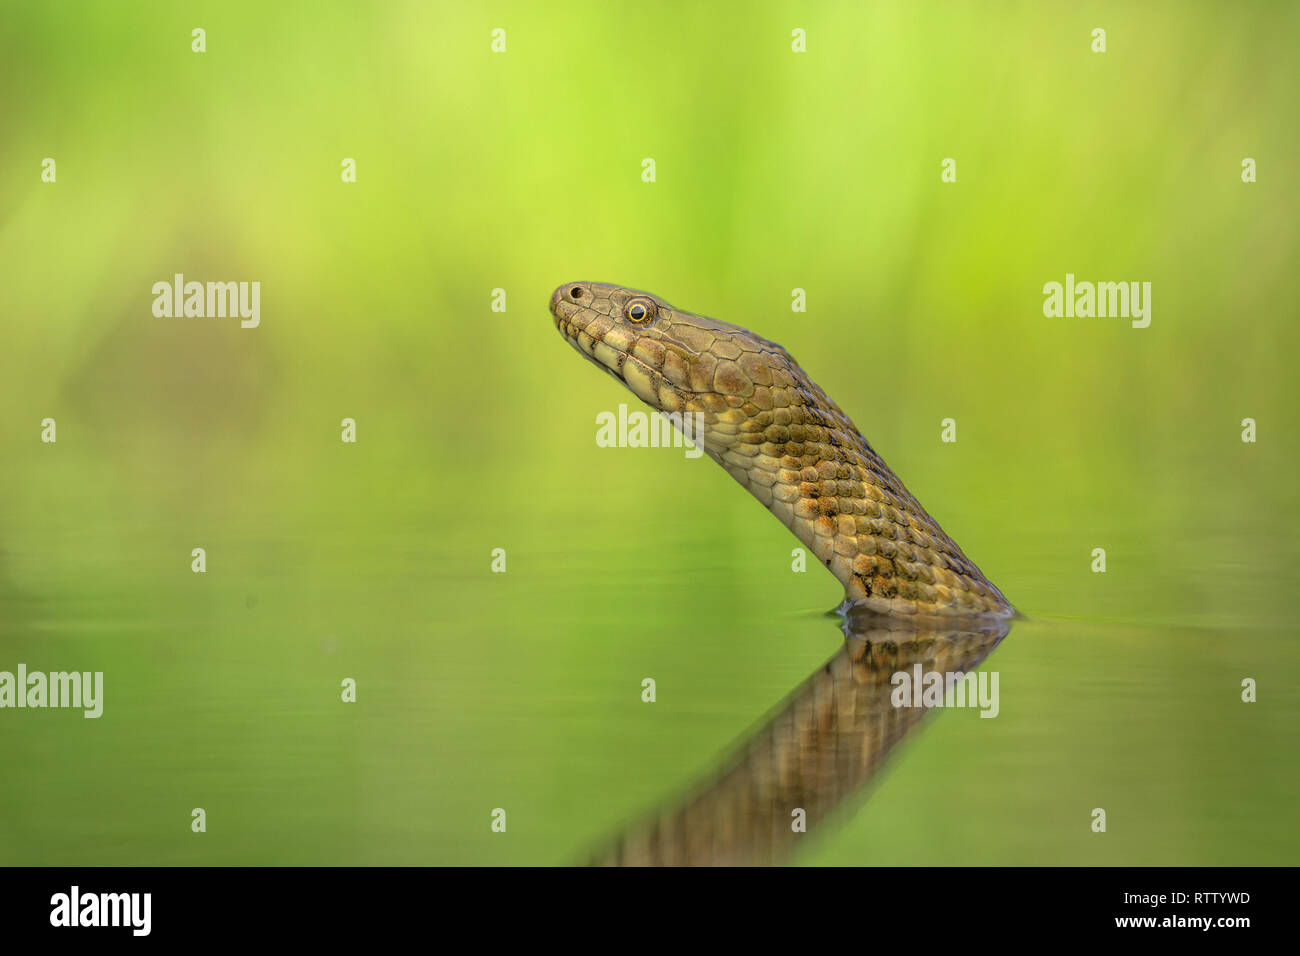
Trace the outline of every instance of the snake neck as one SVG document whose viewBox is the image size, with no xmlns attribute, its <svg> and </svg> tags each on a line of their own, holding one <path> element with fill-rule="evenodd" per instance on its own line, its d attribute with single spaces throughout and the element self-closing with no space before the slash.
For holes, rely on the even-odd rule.
<svg viewBox="0 0 1300 956">
<path fill-rule="evenodd" d="M 806 547 L 844 585 L 848 600 L 871 611 L 895 614 L 1013 615 L 1011 604 L 917 501 L 844 413 L 790 358 L 783 375 L 775 375 L 769 408 L 734 396 L 704 395 L 690 405 L 704 414 L 704 450 L 787 526 Z"/>
</svg>

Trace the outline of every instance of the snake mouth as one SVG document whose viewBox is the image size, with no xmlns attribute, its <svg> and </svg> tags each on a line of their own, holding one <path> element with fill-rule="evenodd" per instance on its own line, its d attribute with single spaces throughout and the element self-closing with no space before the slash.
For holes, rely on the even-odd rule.
<svg viewBox="0 0 1300 956">
<path fill-rule="evenodd" d="M 615 378 L 622 384 L 630 387 L 624 375 L 624 366 L 629 354 L 624 350 L 612 346 L 602 337 L 597 337 L 590 333 L 580 318 L 575 318 L 581 310 L 577 310 L 569 316 L 558 311 L 555 314 L 555 323 L 557 328 L 568 342 L 588 360 Z"/>
</svg>

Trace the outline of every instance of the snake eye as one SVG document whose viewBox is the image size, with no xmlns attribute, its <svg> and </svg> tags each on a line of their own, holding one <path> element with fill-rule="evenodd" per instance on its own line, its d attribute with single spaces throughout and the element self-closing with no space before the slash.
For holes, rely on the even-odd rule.
<svg viewBox="0 0 1300 956">
<path fill-rule="evenodd" d="M 635 323 L 644 323 L 654 318 L 655 312 L 655 306 L 652 301 L 642 298 L 630 300 L 625 309 L 625 315 L 628 320 Z"/>
</svg>

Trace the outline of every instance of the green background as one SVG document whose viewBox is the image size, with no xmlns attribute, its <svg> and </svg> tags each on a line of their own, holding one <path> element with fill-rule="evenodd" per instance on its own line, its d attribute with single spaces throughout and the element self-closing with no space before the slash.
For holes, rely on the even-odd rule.
<svg viewBox="0 0 1300 956">
<path fill-rule="evenodd" d="M 744 325 L 787 346 L 985 572 L 1028 615 L 984 666 L 1000 672 L 1001 716 L 945 712 L 904 745 L 867 803 L 809 836 L 799 863 L 1183 864 L 1296 863 L 1300 772 L 1297 629 L 1297 137 L 1300 13 L 1290 4 L 630 4 L 5 3 L 0 68 L 0 669 L 104 670 L 106 712 L 0 710 L 0 863 L 566 863 L 713 767 L 720 753 L 838 648 L 838 583 L 817 568 L 791 573 L 792 536 L 715 465 L 671 451 L 597 448 L 595 414 L 637 400 L 581 360 L 554 330 L 545 303 L 555 285 L 584 278 L 648 289 L 680 307 Z M 193 279 L 261 281 L 262 323 L 153 317 L 151 285 L 180 272 Z M 1152 323 L 1043 317 L 1043 283 L 1082 279 L 1152 281 Z M 342 678 L 357 679 L 358 703 L 339 702 Z M 42 418 L 57 419 L 58 444 L 40 442 Z M 1258 183 L 1240 181 L 1242 157 L 1258 160 Z M 1242 678 L 1258 680 L 1258 703 L 1240 702 Z M 1092 808 L 1108 810 L 1108 833 L 1090 832 Z M 207 574 L 190 573 L 193 547 L 207 549 Z M 343 417 L 358 421 L 358 443 L 339 441 Z M 340 182 L 342 158 L 357 159 L 358 183 Z M 489 573 L 495 547 L 507 549 L 508 573 Z M 190 832 L 191 808 L 207 810 L 207 833 Z M 492 28 L 507 29 L 507 53 L 490 52 Z M 943 158 L 957 159 L 958 182 L 940 183 Z M 1242 418 L 1258 421 L 1258 443 L 1241 442 Z M 190 52 L 194 26 L 207 29 L 207 53 Z M 790 52 L 792 28 L 807 30 L 807 53 Z M 1092 28 L 1107 29 L 1107 53 L 1090 51 Z M 40 182 L 42 158 L 57 160 L 57 183 Z M 640 702 L 645 676 L 658 680 L 658 702 Z M 792 288 L 807 289 L 808 312 L 791 312 Z M 506 834 L 488 828 L 495 807 L 508 810 Z M 938 440 L 946 417 L 957 420 L 957 444 Z M 657 160 L 657 182 L 641 182 L 642 158 Z M 1095 547 L 1109 556 L 1105 575 L 1089 571 Z M 507 312 L 490 311 L 492 289 L 507 290 Z"/>
</svg>

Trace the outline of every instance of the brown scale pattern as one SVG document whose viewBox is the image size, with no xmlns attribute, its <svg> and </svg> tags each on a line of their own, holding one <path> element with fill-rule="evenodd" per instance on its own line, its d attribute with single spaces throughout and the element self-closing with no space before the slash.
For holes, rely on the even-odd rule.
<svg viewBox="0 0 1300 956">
<path fill-rule="evenodd" d="M 602 283 L 572 283 L 557 289 L 550 304 L 561 332 L 582 353 L 659 411 L 703 413 L 705 451 L 779 518 L 845 586 L 847 598 L 875 612 L 899 614 L 1014 614 L 1011 605 L 908 491 L 843 412 L 809 377 L 784 348 L 737 326 L 678 310 L 651 295 Z M 645 310 L 644 320 L 633 321 L 636 304 Z"/>
<path fill-rule="evenodd" d="M 891 699 L 893 674 L 921 665 L 923 671 L 972 673 L 1008 632 L 1011 623 L 1004 618 L 890 617 L 857 610 L 845 619 L 846 646 L 798 687 L 769 720 L 739 744 L 714 775 L 678 799 L 666 803 L 629 828 L 595 854 L 592 862 L 601 865 L 760 865 L 782 863 L 802 842 L 816 839 L 828 817 L 847 804 L 876 777 L 891 750 L 930 713 L 926 708 L 895 707 Z M 792 812 L 798 808 L 806 813 L 807 833 L 792 831 Z"/>
</svg>

